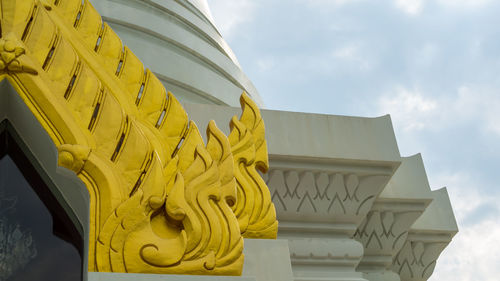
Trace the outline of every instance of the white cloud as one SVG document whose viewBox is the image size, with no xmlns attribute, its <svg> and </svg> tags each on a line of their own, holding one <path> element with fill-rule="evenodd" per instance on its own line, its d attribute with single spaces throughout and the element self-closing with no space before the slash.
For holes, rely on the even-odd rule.
<svg viewBox="0 0 500 281">
<path fill-rule="evenodd" d="M 272 70 L 275 66 L 275 62 L 274 58 L 262 58 L 257 60 L 257 65 L 260 71 L 267 71 Z"/>
<path fill-rule="evenodd" d="M 468 8 L 481 7 L 494 1 L 488 0 L 437 0 L 438 3 L 442 5 L 447 7 L 460 8 Z"/>
<path fill-rule="evenodd" d="M 400 86 L 396 86 L 393 90 L 386 94 L 381 96 L 378 101 L 378 114 L 391 114 L 396 129 L 406 133 L 428 129 L 442 129 L 446 127 L 459 127 L 472 122 L 480 131 L 500 137 L 500 111 L 496 109 L 500 108 L 500 89 L 477 86 L 478 85 L 469 86 L 463 85 L 458 88 L 454 96 L 448 97 L 433 98 L 425 95 L 417 89 L 410 89 Z"/>
<path fill-rule="evenodd" d="M 415 15 L 419 14 L 422 10 L 424 5 L 424 1 L 422 0 L 395 0 L 396 7 L 400 9 L 406 13 L 411 15 Z"/>
<path fill-rule="evenodd" d="M 461 9 L 479 8 L 484 6 L 494 1 L 491 0 L 435 0 L 438 4 L 446 8 Z M 420 14 L 423 10 L 425 5 L 428 0 L 394 0 L 396 7 L 404 12 L 409 15 L 416 15 Z"/>
<path fill-rule="evenodd" d="M 438 260 L 435 270 L 429 281 L 468 281 L 472 280 L 493 281 L 498 281 L 498 266 L 500 263 L 500 246 L 499 242 L 500 232 L 500 226 L 497 219 L 486 219 L 470 227 L 463 228 L 450 244 L 444 251 Z"/>
<path fill-rule="evenodd" d="M 372 65 L 369 60 L 363 57 L 359 45 L 354 44 L 350 44 L 333 50 L 331 56 L 335 59 L 342 60 L 349 63 L 352 63 L 358 66 L 358 70 L 364 71 L 372 69 Z"/>
<path fill-rule="evenodd" d="M 391 114 L 394 123 L 396 127 L 401 129 L 406 132 L 410 131 L 421 130 L 433 124 L 433 119 L 436 118 L 438 106 L 438 102 L 435 100 L 424 96 L 417 90 L 409 90 L 403 87 L 398 86 L 390 93 L 382 96 L 378 101 L 379 111 L 382 114 Z"/>
<path fill-rule="evenodd" d="M 413 61 L 414 65 L 421 67 L 430 67 L 436 62 L 438 57 L 441 55 L 439 46 L 436 44 L 431 42 L 427 42 L 417 47 Z"/>
<path fill-rule="evenodd" d="M 361 0 L 303 0 L 301 1 L 305 2 L 310 5 L 319 6 L 323 6 L 323 7 L 327 6 L 332 7 L 332 6 L 337 7 L 352 3 L 358 2 Z"/>
<path fill-rule="evenodd" d="M 250 21 L 254 18 L 256 7 L 257 9 L 257 1 L 249 0 L 233 0 L 229 1 L 225 0 L 208 0 L 212 13 L 216 25 L 222 34 L 224 38 L 228 39 L 232 36 L 233 32 L 237 31 L 240 25 Z"/>
<path fill-rule="evenodd" d="M 490 206 L 495 208 L 500 214 L 500 206 L 498 206 L 496 198 L 493 197 L 489 194 L 485 194 L 480 191 L 485 189 L 484 184 L 479 180 L 466 171 L 442 172 L 435 175 L 431 171 L 429 175 L 429 180 L 432 186 L 439 188 L 444 186 L 448 186 L 448 191 L 453 208 L 455 216 L 459 224 L 463 224 L 468 217 L 476 210 L 482 206 Z"/>
<path fill-rule="evenodd" d="M 357 58 L 357 47 L 350 45 L 352 46 L 348 46 L 344 47 L 334 50 L 333 55 L 334 57 L 346 59 L 352 59 Z"/>
<path fill-rule="evenodd" d="M 458 98 L 454 105 L 455 114 L 476 119 L 478 123 L 477 125 L 482 128 L 487 132 L 493 133 L 498 136 L 500 136 L 500 111 L 497 109 L 500 108 L 500 100 L 499 89 L 491 89 L 478 87 L 462 86 L 458 90 Z"/>
</svg>

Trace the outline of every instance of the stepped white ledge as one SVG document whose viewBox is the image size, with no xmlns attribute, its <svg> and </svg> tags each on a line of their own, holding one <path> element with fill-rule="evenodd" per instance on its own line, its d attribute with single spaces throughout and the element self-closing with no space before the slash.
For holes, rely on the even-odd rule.
<svg viewBox="0 0 500 281">
<path fill-rule="evenodd" d="M 355 239 L 361 242 L 364 247 L 364 255 L 356 271 L 363 272 L 365 278 L 371 281 L 382 280 L 400 280 L 398 275 L 391 271 L 392 262 L 395 256 L 404 245 L 411 225 L 418 219 L 433 199 L 421 156 L 418 154 L 411 157 L 404 157 L 401 165 L 380 195 L 356 232 Z"/>
<path fill-rule="evenodd" d="M 399 272 L 394 269 L 393 260 L 411 237 L 417 239 L 436 239 L 436 231 L 432 229 L 433 236 L 420 228 L 419 232 L 409 231 L 412 224 L 418 225 L 418 219 L 435 197 L 430 190 L 422 160 L 420 155 L 404 158 L 400 157 L 389 116 L 374 118 L 351 117 L 266 110 L 260 111 L 266 124 L 270 169 L 263 177 L 269 186 L 279 221 L 279 239 L 288 239 L 294 280 L 368 280 L 372 281 L 385 280 L 400 281 Z M 208 117 L 214 119 L 225 133 L 229 132 L 227 124 L 231 117 L 239 114 L 240 109 L 209 105 L 186 104 L 185 108 L 192 118 L 202 127 L 206 125 Z"/>
<path fill-rule="evenodd" d="M 270 172 L 263 176 L 269 186 L 279 221 L 278 237 L 289 241 L 291 263 L 295 280 L 366 280 L 355 269 L 364 254 L 362 244 L 352 238 L 356 230 L 372 206 L 375 199 L 385 186 L 400 163 L 400 157 L 389 117 L 367 118 L 262 110 L 261 113 L 266 124 L 267 138 L 270 163 Z M 208 105 L 188 105 L 184 106 L 193 120 L 204 126 L 208 115 L 216 121 L 228 133 L 228 128 L 222 125 L 239 113 L 239 109 Z"/>
<path fill-rule="evenodd" d="M 425 211 L 423 215 L 412 225 L 407 238 L 402 248 L 395 257 L 392 266 L 392 270 L 400 275 L 401 281 L 426 281 L 432 274 L 439 256 L 451 241 L 458 231 L 458 229 L 448 195 L 446 188 L 442 188 L 438 190 L 432 191 L 433 201 Z"/>
<path fill-rule="evenodd" d="M 268 148 L 270 160 L 277 164 L 283 164 L 289 167 L 306 164 L 311 166 L 315 170 L 326 170 L 345 167 L 365 171 L 372 168 L 385 169 L 393 173 L 400 163 L 401 159 L 393 129 L 390 116 L 386 115 L 380 117 L 372 118 L 293 112 L 263 109 L 261 113 L 266 126 Z M 183 105 L 192 120 L 196 122 L 199 127 L 204 127 L 211 119 L 215 120 L 221 130 L 227 134 L 229 130 L 229 121 L 233 115 L 240 115 L 241 109 L 236 107 L 230 107 L 205 104 L 193 104 L 185 103 Z"/>
</svg>

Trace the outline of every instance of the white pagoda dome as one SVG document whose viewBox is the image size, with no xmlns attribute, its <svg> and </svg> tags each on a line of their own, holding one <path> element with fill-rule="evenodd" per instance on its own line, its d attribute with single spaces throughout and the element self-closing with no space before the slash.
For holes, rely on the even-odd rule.
<svg viewBox="0 0 500 281">
<path fill-rule="evenodd" d="M 120 1 L 101 0 L 92 2 L 103 18 L 117 33 L 123 41 L 141 60 L 149 68 L 153 71 L 166 87 L 170 91 L 183 103 L 194 103 L 239 106 L 239 97 L 244 90 L 258 105 L 262 106 L 262 99 L 252 83 L 243 72 L 235 56 L 215 26 L 206 0 L 172 1 L 159 0 L 143 1 L 124 0 Z"/>
</svg>

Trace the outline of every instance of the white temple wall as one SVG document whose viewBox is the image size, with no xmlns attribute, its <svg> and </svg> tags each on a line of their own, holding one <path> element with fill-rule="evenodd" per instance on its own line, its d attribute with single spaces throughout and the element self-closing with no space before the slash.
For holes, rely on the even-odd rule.
<svg viewBox="0 0 500 281">
<path fill-rule="evenodd" d="M 266 126 L 270 165 L 270 172 L 263 176 L 269 186 L 279 221 L 278 241 L 245 240 L 245 265 L 242 277 L 225 277 L 221 280 L 280 280 L 326 281 L 330 280 L 373 281 L 425 281 L 431 275 L 438 257 L 458 230 L 445 188 L 431 192 L 420 155 L 401 157 L 399 152 L 390 117 L 366 118 L 261 110 Z M 184 105 L 191 119 L 195 121 L 200 129 L 206 128 L 208 121 L 214 119 L 221 130 L 228 134 L 231 117 L 241 113 L 238 102 L 240 94 L 245 91 L 262 107 L 262 101 L 256 89 L 242 71 L 236 58 L 215 27 L 205 0 L 100 0 L 93 3 L 105 20 L 144 63 Z M 217 280 L 212 277 L 168 276 L 177 280 Z M 97 280 L 114 280 L 118 275 L 110 275 Z M 157 280 L 158 276 L 146 276 L 144 280 Z"/>
<path fill-rule="evenodd" d="M 288 240 L 294 280 L 314 281 L 318 280 L 425 281 L 431 275 L 435 261 L 457 230 L 451 207 L 445 190 L 431 192 L 421 156 L 400 157 L 390 118 L 386 116 L 375 118 L 350 117 L 265 110 L 260 110 L 266 125 L 267 136 L 270 164 L 269 174 L 262 175 L 269 186 L 279 221 L 278 238 Z M 186 111 L 201 129 L 213 118 L 224 133 L 229 133 L 228 122 L 233 115 L 239 115 L 242 109 L 200 104 L 185 104 Z M 418 261 L 406 262 L 415 251 L 421 255 Z"/>
</svg>

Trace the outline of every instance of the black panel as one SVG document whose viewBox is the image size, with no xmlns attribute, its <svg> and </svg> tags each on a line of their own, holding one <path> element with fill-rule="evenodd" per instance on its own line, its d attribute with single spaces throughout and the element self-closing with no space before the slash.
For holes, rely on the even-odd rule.
<svg viewBox="0 0 500 281">
<path fill-rule="evenodd" d="M 52 281 L 82 280 L 82 262 L 83 240 L 64 209 L 52 193 L 24 152 L 12 136 L 12 130 L 7 129 L 0 133 L 0 281 L 19 281 L 23 280 Z"/>
</svg>

